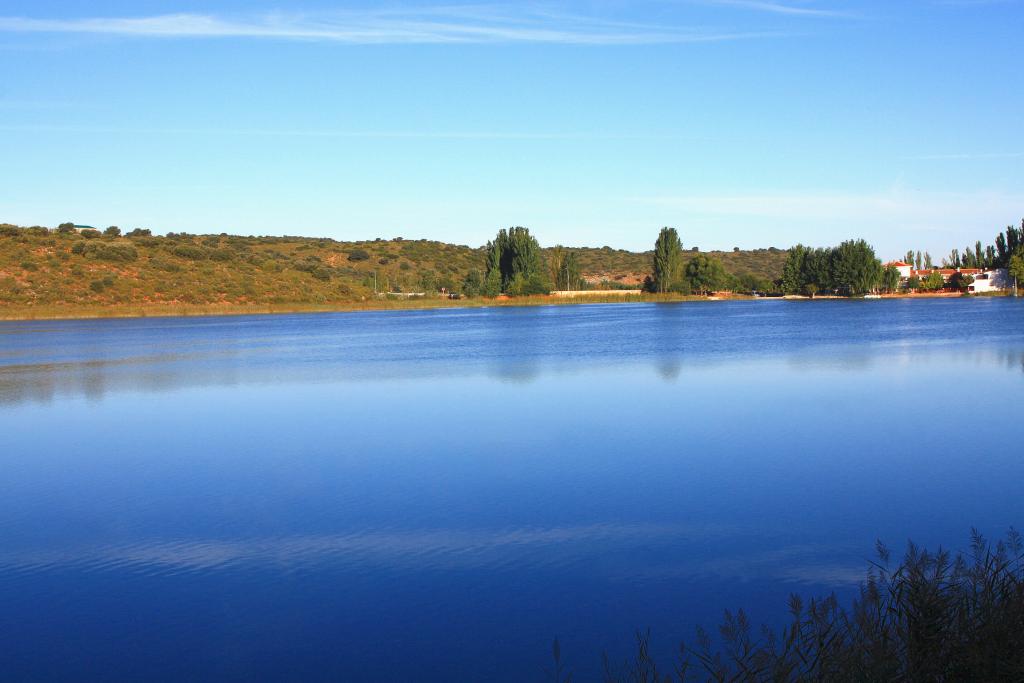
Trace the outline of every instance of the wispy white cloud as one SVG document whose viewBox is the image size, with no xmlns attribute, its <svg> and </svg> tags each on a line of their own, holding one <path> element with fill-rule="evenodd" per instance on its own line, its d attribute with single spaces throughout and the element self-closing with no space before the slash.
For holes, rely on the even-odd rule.
<svg viewBox="0 0 1024 683">
<path fill-rule="evenodd" d="M 982 152 L 980 153 L 957 153 L 937 154 L 921 155 L 902 157 L 906 160 L 979 160 L 1024 158 L 1024 152 Z"/>
<path fill-rule="evenodd" d="M 1021 4 L 1022 0 L 938 0 L 935 4 L 957 7 L 981 7 L 993 5 L 1014 5 Z"/>
<path fill-rule="evenodd" d="M 848 17 L 853 15 L 846 11 L 824 8 L 812 5 L 777 2 L 769 0 L 694 0 L 703 4 L 739 8 L 782 15 L 812 17 Z"/>
<path fill-rule="evenodd" d="M 322 15 L 276 13 L 256 16 L 234 17 L 189 13 L 168 14 L 143 17 L 100 17 L 61 19 L 42 19 L 22 17 L 0 17 L 0 32 L 93 34 L 132 37 L 198 38 L 253 38 L 322 41 L 356 44 L 534 43 L 613 45 L 713 42 L 780 35 L 776 33 L 717 30 L 697 27 L 675 27 L 613 22 L 584 16 L 561 15 L 535 10 L 510 11 L 488 6 L 471 6 L 336 12 Z"/>
<path fill-rule="evenodd" d="M 690 214 L 709 216 L 741 216 L 770 219 L 858 221 L 863 220 L 901 221 L 909 228 L 916 224 L 936 226 L 960 219 L 975 223 L 981 214 L 997 212 L 1012 216 L 1019 212 L 1024 204 L 1024 194 L 1010 194 L 992 191 L 957 193 L 916 192 L 906 189 L 873 193 L 768 193 L 733 195 L 690 195 L 631 197 L 631 201 L 671 207 Z"/>
<path fill-rule="evenodd" d="M 70 133 L 79 134 L 219 136 L 282 138 L 400 139 L 476 140 L 657 140 L 682 139 L 682 136 L 653 133 L 622 133 L 591 131 L 542 131 L 536 132 L 489 130 L 354 130 L 332 129 L 218 128 L 157 127 L 145 128 L 114 126 L 42 124 L 0 124 L 0 132 L 31 133 Z"/>
</svg>

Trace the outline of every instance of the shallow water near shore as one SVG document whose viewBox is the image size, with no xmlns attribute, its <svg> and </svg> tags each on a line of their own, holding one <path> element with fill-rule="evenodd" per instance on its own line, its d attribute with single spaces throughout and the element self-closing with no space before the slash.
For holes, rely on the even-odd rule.
<svg viewBox="0 0 1024 683">
<path fill-rule="evenodd" d="M 708 304 L 634 304 L 199 318 L 0 322 L 0 633 L 0 671 L 10 680 L 129 679 L 161 680 L 540 681 L 555 635 L 580 681 L 598 678 L 602 650 L 614 660 L 629 654 L 634 629 L 651 629 L 655 655 L 668 661 L 697 624 L 714 627 L 725 608 L 744 607 L 754 622 L 780 622 L 788 593 L 853 595 L 876 541 L 966 547 L 971 525 L 996 537 L 1023 518 L 1020 400 L 1024 393 L 1024 302 L 1003 298 L 863 301 L 742 301 Z"/>
</svg>

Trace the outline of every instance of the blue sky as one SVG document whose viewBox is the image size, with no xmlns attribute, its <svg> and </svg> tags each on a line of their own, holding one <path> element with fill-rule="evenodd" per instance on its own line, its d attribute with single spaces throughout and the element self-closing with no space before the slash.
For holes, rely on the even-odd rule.
<svg viewBox="0 0 1024 683">
<path fill-rule="evenodd" d="M 687 246 L 718 248 L 830 244 L 851 236 L 865 236 L 886 258 L 916 247 L 940 255 L 993 234 L 1024 217 L 1024 74 L 1020 30 L 1024 23 L 1024 0 L 911 0 L 896 2 L 825 0 L 693 0 L 554 2 L 493 4 L 270 2 L 54 1 L 5 0 L 0 12 L 0 221 L 46 225 L 65 221 L 171 231 L 310 235 L 349 239 L 402 236 L 480 245 L 500 227 L 526 224 L 544 243 L 646 249 L 662 225 L 676 226 Z"/>
</svg>

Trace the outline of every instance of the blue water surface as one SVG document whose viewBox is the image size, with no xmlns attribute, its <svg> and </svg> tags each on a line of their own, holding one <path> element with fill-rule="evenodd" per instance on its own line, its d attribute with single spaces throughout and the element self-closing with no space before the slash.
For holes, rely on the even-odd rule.
<svg viewBox="0 0 1024 683">
<path fill-rule="evenodd" d="M 725 609 L 743 607 L 754 622 L 782 623 L 789 593 L 853 595 L 879 538 L 899 550 L 909 537 L 922 544 L 965 548 L 972 525 L 996 537 L 1024 519 L 1021 399 L 1024 394 L 1024 303 L 1009 298 L 602 305 L 231 317 L 0 323 L 0 673 L 5 680 L 132 680 L 543 681 L 554 636 L 579 680 L 599 680 L 603 651 L 616 661 L 629 655 L 636 629 L 651 629 L 654 654 L 667 663 L 699 623 L 713 628 Z"/>
</svg>

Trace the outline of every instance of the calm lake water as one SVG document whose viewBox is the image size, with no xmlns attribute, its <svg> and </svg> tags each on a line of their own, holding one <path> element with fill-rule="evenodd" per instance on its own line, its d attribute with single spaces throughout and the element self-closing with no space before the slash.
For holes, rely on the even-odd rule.
<svg viewBox="0 0 1024 683">
<path fill-rule="evenodd" d="M 616 660 L 629 654 L 635 629 L 651 629 L 656 654 L 667 661 L 698 624 L 715 627 L 724 608 L 744 607 L 755 623 L 783 620 L 789 592 L 852 594 L 879 537 L 899 551 L 907 540 L 965 548 L 972 524 L 993 537 L 1024 521 L 1024 423 L 1010 407 L 1024 396 L 1024 303 L 1009 298 L 579 306 L 211 318 L 0 323 L 0 677 L 9 680 L 129 680 L 542 681 L 555 635 L 579 680 L 597 679 L 602 650 Z"/>
</svg>

